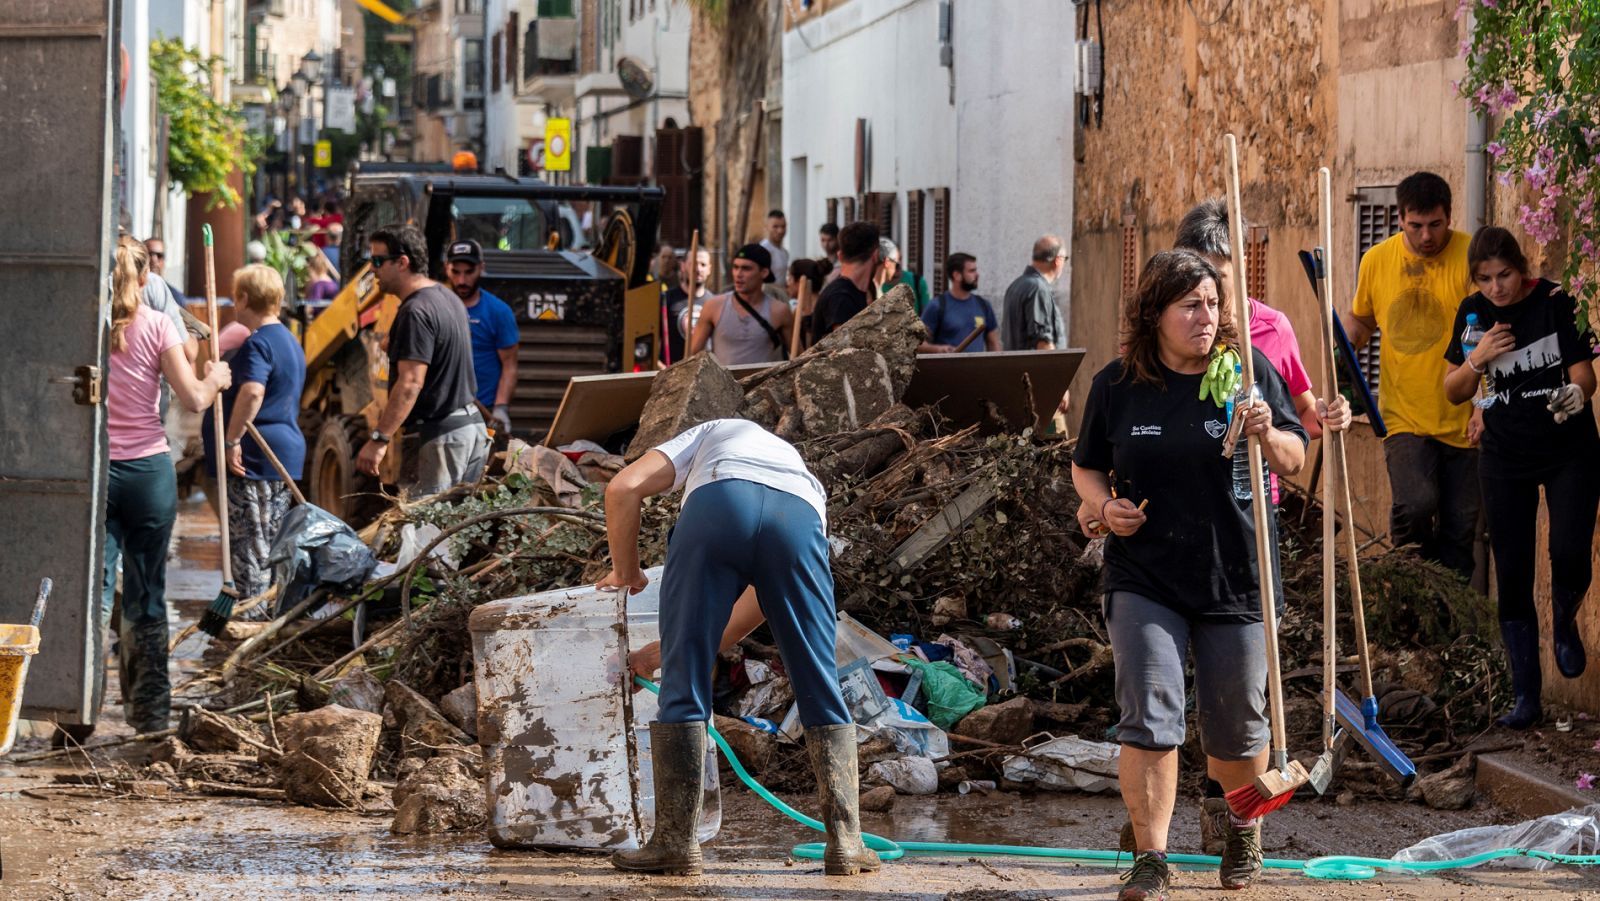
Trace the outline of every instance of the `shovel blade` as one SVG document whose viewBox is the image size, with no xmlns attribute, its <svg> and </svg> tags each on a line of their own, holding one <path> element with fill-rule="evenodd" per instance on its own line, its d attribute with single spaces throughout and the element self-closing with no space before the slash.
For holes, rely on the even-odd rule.
<svg viewBox="0 0 1600 901">
<path fill-rule="evenodd" d="M 1340 768 L 1350 741 L 1349 735 L 1341 729 L 1334 734 L 1333 746 L 1324 751 L 1310 771 L 1308 784 L 1319 796 L 1325 794 L 1334 776 Z"/>
</svg>

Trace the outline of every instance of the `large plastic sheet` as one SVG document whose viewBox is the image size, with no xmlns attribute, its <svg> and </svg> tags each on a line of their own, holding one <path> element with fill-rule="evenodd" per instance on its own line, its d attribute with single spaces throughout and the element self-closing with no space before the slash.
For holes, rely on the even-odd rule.
<svg viewBox="0 0 1600 901">
<path fill-rule="evenodd" d="M 281 586 L 277 613 L 292 608 L 318 587 L 326 586 L 336 590 L 353 591 L 361 587 L 377 564 L 375 556 L 349 525 L 326 511 L 311 504 L 302 504 L 292 509 L 286 516 L 272 545 L 269 562 L 273 569 L 273 582 Z"/>
</svg>

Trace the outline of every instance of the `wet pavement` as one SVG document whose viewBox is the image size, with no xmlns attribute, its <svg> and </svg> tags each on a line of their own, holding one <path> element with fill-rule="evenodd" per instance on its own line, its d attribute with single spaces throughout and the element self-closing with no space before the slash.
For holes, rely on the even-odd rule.
<svg viewBox="0 0 1600 901">
<path fill-rule="evenodd" d="M 707 848 L 707 871 L 701 878 L 664 878 L 618 873 L 600 855 L 497 850 L 480 835 L 405 837 L 390 835 L 388 812 L 365 815 L 238 799 L 139 799 L 47 785 L 58 772 L 87 772 L 63 764 L 9 765 L 0 758 L 0 899 L 116 899 L 449 898 L 650 899 L 963 899 L 1113 898 L 1119 885 L 1114 872 L 1062 862 L 995 856 L 909 859 L 887 864 L 881 873 L 850 879 L 824 877 L 815 862 L 792 859 L 787 850 L 818 835 L 778 815 L 724 773 L 722 832 Z M 892 813 L 862 815 L 866 830 L 904 840 L 1104 848 L 1112 846 L 1124 816 L 1119 800 L 1105 796 L 998 793 L 899 799 Z M 1349 806 L 1305 796 L 1269 818 L 1263 835 L 1267 856 L 1298 859 L 1336 853 L 1382 856 L 1440 832 L 1514 819 L 1491 807 L 1445 813 L 1414 804 L 1363 802 Z M 1600 895 L 1600 876 L 1566 869 L 1534 873 L 1494 868 L 1423 877 L 1391 875 L 1364 883 L 1317 882 L 1291 872 L 1271 871 L 1241 898 L 1553 899 Z M 183 504 L 169 577 L 174 629 L 195 619 L 220 587 L 214 516 L 198 497 Z M 1171 836 L 1174 851 L 1194 850 L 1199 841 L 1196 802 L 1181 800 Z M 1220 897 L 1214 871 L 1178 873 L 1174 897 Z M 207 638 L 186 640 L 175 655 L 175 680 L 181 683 L 197 669 Z M 113 695 L 100 736 L 124 733 Z M 786 796 L 798 809 L 814 810 L 812 798 Z M 42 739 L 20 743 L 38 749 Z"/>
</svg>

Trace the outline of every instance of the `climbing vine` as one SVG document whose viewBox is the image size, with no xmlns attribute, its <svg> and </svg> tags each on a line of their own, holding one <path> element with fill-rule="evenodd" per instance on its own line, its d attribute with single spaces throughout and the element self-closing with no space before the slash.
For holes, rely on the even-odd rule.
<svg viewBox="0 0 1600 901">
<path fill-rule="evenodd" d="M 266 137 L 249 133 L 243 113 L 237 106 L 216 100 L 212 87 L 216 60 L 206 58 L 177 39 L 155 40 L 151 45 L 151 66 L 156 82 L 156 99 L 159 112 L 169 118 L 168 173 L 173 182 L 182 186 L 186 194 L 210 193 L 213 205 L 237 206 L 241 197 L 228 183 L 229 176 L 237 169 L 247 176 L 253 173 L 265 146 Z"/>
<path fill-rule="evenodd" d="M 1595 278 L 1595 262 L 1600 243 L 1600 219 L 1596 208 L 1600 185 L 1600 4 L 1590 0 L 1461 0 L 1457 16 L 1471 14 L 1476 21 L 1471 37 L 1461 45 L 1468 69 L 1458 88 L 1479 112 L 1501 119 L 1493 141 L 1486 147 L 1502 185 L 1523 184 L 1533 197 L 1518 206 L 1517 219 L 1532 239 L 1543 246 L 1568 241 L 1563 281 L 1586 315 L 1600 293 Z"/>
</svg>

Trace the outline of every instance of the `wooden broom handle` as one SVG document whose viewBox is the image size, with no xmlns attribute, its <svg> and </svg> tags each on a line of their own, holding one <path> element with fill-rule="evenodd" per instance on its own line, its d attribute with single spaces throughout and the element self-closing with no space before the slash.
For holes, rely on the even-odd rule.
<svg viewBox="0 0 1600 901">
<path fill-rule="evenodd" d="M 1279 656 L 1272 547 L 1270 543 L 1267 502 L 1263 485 L 1263 458 L 1260 436 L 1252 435 L 1248 437 L 1248 476 L 1251 481 L 1252 509 L 1254 523 L 1259 587 L 1268 670 L 1268 702 L 1274 756 L 1286 753 L 1287 745 L 1281 683 L 1281 664 Z M 1244 293 L 1245 254 L 1241 206 L 1237 138 L 1229 132 L 1226 137 L 1230 237 L 1235 289 L 1229 299 L 1240 338 L 1244 396 L 1249 399 L 1254 380 L 1253 354 L 1249 332 L 1248 302 L 1240 299 Z"/>
<path fill-rule="evenodd" d="M 227 456 L 223 398 L 219 391 L 213 402 L 213 436 L 217 490 L 222 579 L 225 587 L 232 584 L 231 550 L 227 490 Z M 205 286 L 208 324 L 210 331 L 208 342 L 213 365 L 221 365 L 219 316 L 216 294 L 213 240 L 210 225 L 202 225 L 203 234 Z"/>
<path fill-rule="evenodd" d="M 1333 730 L 1331 725 L 1336 715 L 1336 673 L 1338 645 L 1336 619 L 1336 584 L 1339 549 L 1336 532 L 1337 513 L 1335 452 L 1332 446 L 1336 433 L 1324 429 L 1321 459 L 1323 542 L 1324 658 L 1324 737 L 1327 748 L 1333 747 Z M 1334 349 L 1333 309 L 1325 261 L 1331 247 L 1331 181 L 1329 169 L 1323 167 L 1318 172 L 1320 227 L 1324 259 L 1317 292 L 1321 325 L 1321 344 L 1325 402 L 1331 404 L 1338 394 Z"/>
<path fill-rule="evenodd" d="M 260 433 L 253 422 L 247 422 L 245 426 L 248 433 L 257 443 L 282 481 L 288 486 L 296 505 L 304 505 L 306 501 L 296 482 L 289 474 L 286 469 Z"/>
</svg>

